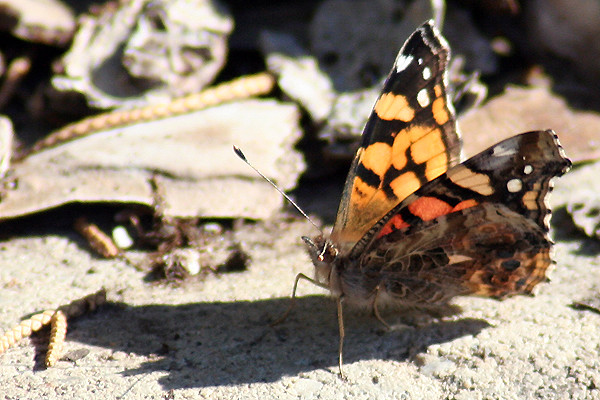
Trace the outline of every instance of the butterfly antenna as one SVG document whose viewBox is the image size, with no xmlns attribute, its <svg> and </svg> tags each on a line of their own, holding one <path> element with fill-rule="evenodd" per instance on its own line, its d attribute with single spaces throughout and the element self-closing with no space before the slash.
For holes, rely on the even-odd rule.
<svg viewBox="0 0 600 400">
<path fill-rule="evenodd" d="M 233 149 L 236 155 L 241 159 L 248 165 L 259 175 L 276 189 L 290 204 L 294 206 L 299 213 L 303 216 L 321 233 L 323 232 L 300 207 L 282 190 L 269 178 L 262 173 L 255 167 L 251 164 L 243 153 L 240 148 L 239 148 L 234 145 Z"/>
</svg>

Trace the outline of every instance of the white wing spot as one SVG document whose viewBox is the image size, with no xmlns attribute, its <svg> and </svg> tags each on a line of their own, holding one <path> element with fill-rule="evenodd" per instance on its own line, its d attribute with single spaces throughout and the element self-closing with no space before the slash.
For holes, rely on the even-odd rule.
<svg viewBox="0 0 600 400">
<path fill-rule="evenodd" d="M 516 178 L 512 179 L 507 182 L 507 187 L 508 191 L 512 193 L 516 193 L 521 191 L 523 186 L 521 180 Z"/>
<path fill-rule="evenodd" d="M 419 58 L 418 60 L 418 64 L 421 65 L 423 64 L 423 58 Z"/>
<path fill-rule="evenodd" d="M 414 58 L 413 56 L 408 55 L 408 56 L 401 53 L 399 53 L 395 63 L 395 68 L 397 73 L 399 73 L 403 71 L 413 62 Z"/>
<path fill-rule="evenodd" d="M 506 144 L 502 144 L 495 146 L 493 149 L 493 156 L 497 157 L 510 156 L 511 156 L 516 154 L 518 150 L 516 148 L 512 147 L 507 147 Z"/>
<path fill-rule="evenodd" d="M 431 70 L 429 67 L 425 67 L 422 72 L 422 75 L 424 80 L 428 80 L 432 77 Z"/>
<path fill-rule="evenodd" d="M 525 165 L 523 171 L 526 175 L 528 175 L 532 173 L 533 171 L 533 167 L 530 165 Z"/>
<path fill-rule="evenodd" d="M 423 108 L 427 107 L 430 103 L 429 93 L 428 95 L 427 89 L 424 88 L 419 91 L 417 96 L 417 100 L 420 106 Z"/>
</svg>

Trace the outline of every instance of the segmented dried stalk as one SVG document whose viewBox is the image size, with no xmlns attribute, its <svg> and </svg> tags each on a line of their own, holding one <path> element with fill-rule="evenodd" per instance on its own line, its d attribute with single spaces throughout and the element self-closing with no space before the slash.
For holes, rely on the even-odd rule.
<svg viewBox="0 0 600 400">
<path fill-rule="evenodd" d="M 106 290 L 102 289 L 97 292 L 58 308 L 57 310 L 47 310 L 21 322 L 21 323 L 3 334 L 0 338 L 0 354 L 23 338 L 28 336 L 49 324 L 52 326 L 46 361 L 46 366 L 53 366 L 60 357 L 67 329 L 67 319 L 80 316 L 89 311 L 93 311 L 106 302 Z"/>
<path fill-rule="evenodd" d="M 33 315 L 31 318 L 21 321 L 21 323 L 3 334 L 0 338 L 0 354 L 1 354 L 20 340 L 25 337 L 29 336 L 34 332 L 38 331 L 44 326 L 49 324 L 56 310 L 47 310 L 41 313 Z"/>
<path fill-rule="evenodd" d="M 253 75 L 244 76 L 222 84 L 209 88 L 199 93 L 175 99 L 168 103 L 151 105 L 146 107 L 130 110 L 118 110 L 90 117 L 64 127 L 52 133 L 32 146 L 29 153 L 33 153 L 69 140 L 95 132 L 135 123 L 155 120 L 199 110 L 227 102 L 267 94 L 273 89 L 275 82 L 274 77 L 266 72 Z"/>
<path fill-rule="evenodd" d="M 89 295 L 81 299 L 76 300 L 68 304 L 69 305 L 59 307 L 59 310 L 65 314 L 67 318 L 73 318 L 78 317 L 82 315 L 87 312 L 91 312 L 95 311 L 98 307 L 106 303 L 106 290 L 103 288 L 97 292 Z"/>
<path fill-rule="evenodd" d="M 46 367 L 53 367 L 62 354 L 67 328 L 67 317 L 61 310 L 57 310 L 51 318 L 51 330 L 45 362 Z"/>
<path fill-rule="evenodd" d="M 109 236 L 105 233 L 96 225 L 87 221 L 84 217 L 80 217 L 75 221 L 74 228 L 79 233 L 86 239 L 92 249 L 105 258 L 115 258 L 120 255 L 120 250 Z"/>
</svg>

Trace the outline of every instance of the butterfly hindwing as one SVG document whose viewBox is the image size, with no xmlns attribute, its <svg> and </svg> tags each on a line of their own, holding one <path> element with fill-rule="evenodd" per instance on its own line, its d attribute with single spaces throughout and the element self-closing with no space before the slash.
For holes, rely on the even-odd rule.
<svg viewBox="0 0 600 400">
<path fill-rule="evenodd" d="M 534 286 L 546 279 L 546 271 L 550 263 L 550 250 L 551 244 L 542 228 L 532 221 L 522 217 L 502 204 L 484 203 L 483 204 L 441 216 L 378 238 L 373 249 L 364 253 L 357 268 L 347 268 L 342 273 L 342 281 L 346 283 L 345 293 L 352 293 L 354 298 L 369 298 L 378 292 L 378 298 L 406 306 L 425 307 L 447 304 L 454 296 L 471 294 L 499 298 L 519 294 L 531 293 Z"/>
<path fill-rule="evenodd" d="M 545 272 L 550 264 L 550 241 L 547 236 L 550 211 L 547 200 L 552 178 L 563 174 L 571 166 L 552 130 L 524 133 L 500 142 L 459 165 L 453 167 L 444 174 L 420 188 L 379 221 L 351 251 L 348 258 L 360 260 L 356 268 L 348 268 L 344 273 L 349 277 L 354 273 L 377 277 L 381 289 L 408 304 L 444 303 L 458 294 L 474 294 L 495 297 L 502 297 L 519 293 L 529 293 L 535 285 L 545 279 Z"/>
<path fill-rule="evenodd" d="M 361 144 L 350 169 L 331 238 L 343 249 L 353 245 L 382 217 L 410 194 L 427 182 L 437 177 L 460 160 L 460 141 L 456 126 L 455 117 L 446 93 L 447 67 L 450 48 L 430 21 L 421 26 L 406 42 L 399 54 L 364 130 Z"/>
<path fill-rule="evenodd" d="M 552 130 L 529 132 L 514 136 L 499 143 L 480 153 L 459 165 L 453 167 L 435 180 L 427 184 L 400 204 L 373 226 L 372 231 L 381 236 L 410 225 L 415 225 L 424 220 L 431 220 L 446 214 L 487 202 L 502 204 L 526 218 L 531 219 L 547 232 L 550 211 L 547 202 L 547 195 L 551 188 L 551 179 L 566 172 L 571 164 L 565 156 L 556 136 Z M 354 254 L 361 250 L 358 245 L 353 250 Z M 361 242 L 365 243 L 370 239 L 366 236 Z"/>
</svg>

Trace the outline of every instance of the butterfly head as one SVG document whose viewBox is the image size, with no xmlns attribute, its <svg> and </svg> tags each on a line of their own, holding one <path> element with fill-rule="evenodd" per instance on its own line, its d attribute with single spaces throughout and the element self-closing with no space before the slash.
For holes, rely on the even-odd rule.
<svg viewBox="0 0 600 400">
<path fill-rule="evenodd" d="M 335 245 L 330 241 L 326 239 L 322 234 L 314 238 L 311 238 L 304 236 L 302 238 L 306 245 L 310 256 L 315 267 L 316 277 L 319 282 L 327 284 L 329 281 L 332 268 L 339 253 Z"/>
</svg>

